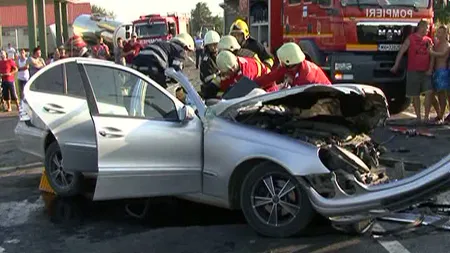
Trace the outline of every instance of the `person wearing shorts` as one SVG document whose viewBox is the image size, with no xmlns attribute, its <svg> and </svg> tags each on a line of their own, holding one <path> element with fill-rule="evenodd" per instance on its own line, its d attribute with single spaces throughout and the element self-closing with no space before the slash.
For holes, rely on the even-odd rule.
<svg viewBox="0 0 450 253">
<path fill-rule="evenodd" d="M 430 63 L 430 58 L 429 47 L 433 45 L 432 39 L 426 35 L 429 30 L 429 23 L 425 20 L 421 20 L 418 24 L 417 31 L 409 36 L 402 45 L 400 50 L 397 55 L 394 66 L 392 67 L 391 72 L 396 73 L 399 67 L 401 59 L 406 52 L 408 56 L 406 84 L 406 96 L 411 97 L 413 101 L 414 108 L 418 122 L 422 122 L 421 115 L 421 108 L 420 95 L 425 92 L 425 120 L 428 121 L 432 100 L 432 88 L 431 79 L 432 69 Z"/>
<path fill-rule="evenodd" d="M 6 104 L 6 111 L 12 111 L 11 104 L 11 100 L 14 100 L 18 110 L 19 106 L 16 92 L 14 84 L 15 74 L 18 70 L 15 63 L 13 59 L 8 59 L 7 56 L 6 51 L 2 50 L 0 54 L 1 59 L 0 60 L 0 72 L 2 79 L 2 97 Z"/>
<path fill-rule="evenodd" d="M 433 86 L 435 93 L 437 93 L 440 105 L 440 113 L 437 118 L 440 123 L 444 122 L 444 118 L 445 110 L 447 106 L 447 99 L 450 103 L 450 86 L 449 77 L 450 71 L 449 71 L 447 62 L 448 62 L 450 51 L 450 44 L 448 38 L 448 29 L 445 25 L 441 25 L 437 30 L 436 35 L 437 42 L 434 48 L 430 48 L 430 55 L 432 56 L 431 63 L 434 67 L 433 82 Z M 450 121 L 450 118 L 448 115 L 445 119 L 446 124 Z"/>
</svg>

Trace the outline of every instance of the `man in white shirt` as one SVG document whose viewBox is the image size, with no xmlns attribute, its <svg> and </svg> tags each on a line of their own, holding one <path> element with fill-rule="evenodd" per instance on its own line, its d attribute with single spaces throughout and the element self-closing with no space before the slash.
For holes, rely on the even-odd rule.
<svg viewBox="0 0 450 253">
<path fill-rule="evenodd" d="M 8 43 L 8 47 L 6 51 L 7 55 L 8 60 L 9 59 L 11 59 L 15 60 L 16 58 L 16 51 L 11 45 L 11 43 Z"/>
<path fill-rule="evenodd" d="M 26 84 L 30 77 L 29 68 L 29 63 L 28 58 L 24 49 L 21 49 L 20 52 L 20 56 L 19 56 L 17 61 L 18 71 L 19 90 L 20 98 L 21 103 L 23 99 L 23 91 L 25 84 Z"/>
</svg>

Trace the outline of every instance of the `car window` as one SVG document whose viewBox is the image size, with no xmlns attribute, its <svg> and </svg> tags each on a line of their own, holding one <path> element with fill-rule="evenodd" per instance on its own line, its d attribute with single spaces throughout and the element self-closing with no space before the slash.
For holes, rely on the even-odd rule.
<svg viewBox="0 0 450 253">
<path fill-rule="evenodd" d="M 159 120 L 178 120 L 177 111 L 174 102 L 166 95 L 151 84 L 137 76 L 129 72 L 115 68 L 100 66 L 86 65 L 86 71 L 96 98 L 98 110 L 100 115 L 116 115 Z"/>
<path fill-rule="evenodd" d="M 301 2 L 301 0 L 289 0 L 289 4 L 300 4 Z"/>
<path fill-rule="evenodd" d="M 37 77 L 34 81 L 30 86 L 30 89 L 34 91 L 50 93 L 63 95 L 64 86 L 63 71 L 62 65 L 57 65 L 52 68 L 45 71 Z"/>
<path fill-rule="evenodd" d="M 83 83 L 80 72 L 79 72 L 77 64 L 73 62 L 72 62 L 65 64 L 67 81 L 67 94 L 73 96 L 81 97 L 85 98 L 85 91 L 83 85 Z"/>
</svg>

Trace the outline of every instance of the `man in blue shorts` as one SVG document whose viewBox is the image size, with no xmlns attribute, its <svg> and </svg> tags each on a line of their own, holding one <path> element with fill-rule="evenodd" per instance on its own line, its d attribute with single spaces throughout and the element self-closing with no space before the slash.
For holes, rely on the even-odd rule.
<svg viewBox="0 0 450 253">
<path fill-rule="evenodd" d="M 448 96 L 450 94 L 449 73 L 450 73 L 448 68 L 447 63 L 449 57 L 450 49 L 450 44 L 448 40 L 448 30 L 446 26 L 443 25 L 438 28 L 436 35 L 438 41 L 434 47 L 435 48 L 430 47 L 431 62 L 430 63 L 433 67 L 434 71 L 433 76 L 433 88 L 438 97 L 439 103 L 439 111 L 435 123 L 442 123 L 444 118 L 445 111 L 447 106 L 447 100 L 450 100 Z M 450 118 L 448 115 L 446 119 L 447 122 Z"/>
</svg>

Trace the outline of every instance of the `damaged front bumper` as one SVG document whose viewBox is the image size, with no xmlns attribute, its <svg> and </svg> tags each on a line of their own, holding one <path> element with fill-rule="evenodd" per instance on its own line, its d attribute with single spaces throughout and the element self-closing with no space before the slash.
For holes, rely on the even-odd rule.
<svg viewBox="0 0 450 253">
<path fill-rule="evenodd" d="M 334 187 L 335 194 L 331 197 L 322 196 L 311 184 L 306 183 L 309 194 L 310 201 L 317 212 L 335 222 L 349 223 L 369 218 L 379 217 L 389 213 L 403 209 L 428 199 L 444 191 L 450 190 L 450 154 L 440 161 L 428 168 L 412 176 L 402 179 L 383 184 L 368 186 L 354 180 L 356 182 L 354 190 L 352 194 L 348 194 L 339 186 L 335 173 L 331 171 L 331 180 Z"/>
</svg>

